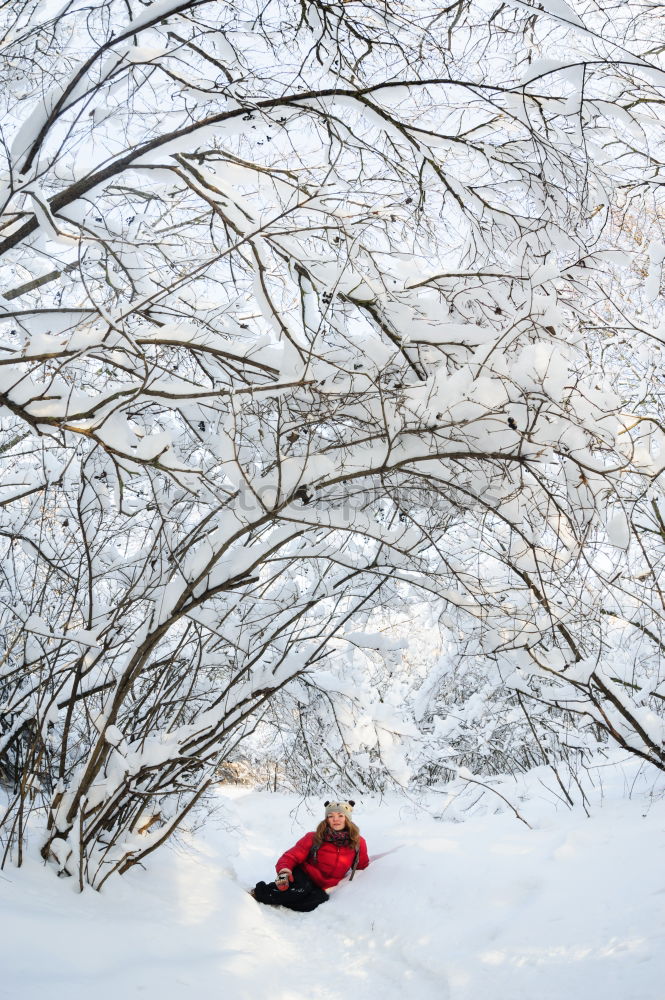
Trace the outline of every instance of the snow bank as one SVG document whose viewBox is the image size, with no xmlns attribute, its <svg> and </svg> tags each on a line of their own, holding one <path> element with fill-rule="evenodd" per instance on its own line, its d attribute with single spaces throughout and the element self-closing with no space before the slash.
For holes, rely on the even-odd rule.
<svg viewBox="0 0 665 1000">
<path fill-rule="evenodd" d="M 450 789 L 430 792 L 421 805 L 394 796 L 358 801 L 355 813 L 375 860 L 369 869 L 332 891 L 330 901 L 310 915 L 259 906 L 244 889 L 270 874 L 277 855 L 319 819 L 320 802 L 232 787 L 220 788 L 217 812 L 206 829 L 154 857 L 149 868 L 109 882 L 102 893 L 77 894 L 71 880 L 57 880 L 33 859 L 22 871 L 8 869 L 0 880 L 0 912 L 5 957 L 0 995 L 15 1000 L 44 996 L 52 1000 L 105 1000 L 150 994 L 161 999 L 290 1000 L 401 1000 L 403 995 L 428 1000 L 661 1000 L 665 970 L 662 857 L 665 840 L 665 802 L 650 776 L 633 765 L 607 767 L 602 761 L 592 772 L 596 801 L 589 819 L 580 808 L 568 812 L 556 799 L 556 784 L 542 770 L 532 777 L 531 787 L 512 785 L 515 802 L 534 828 L 529 830 L 488 794 L 484 798 L 485 815 L 469 807 L 479 790 L 450 806 Z"/>
</svg>

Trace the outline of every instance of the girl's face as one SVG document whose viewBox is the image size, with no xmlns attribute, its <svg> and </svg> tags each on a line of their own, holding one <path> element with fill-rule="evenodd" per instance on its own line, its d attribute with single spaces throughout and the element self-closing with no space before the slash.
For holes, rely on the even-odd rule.
<svg viewBox="0 0 665 1000">
<path fill-rule="evenodd" d="M 344 829 L 346 824 L 346 817 L 344 813 L 338 812 L 334 812 L 327 817 L 327 821 L 330 828 L 334 831 L 339 831 Z"/>
</svg>

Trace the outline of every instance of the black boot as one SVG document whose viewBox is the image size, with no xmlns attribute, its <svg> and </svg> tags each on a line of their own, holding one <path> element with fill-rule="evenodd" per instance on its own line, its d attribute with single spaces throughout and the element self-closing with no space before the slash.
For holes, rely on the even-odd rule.
<svg viewBox="0 0 665 1000">
<path fill-rule="evenodd" d="M 257 901 L 266 905 L 278 906 L 283 904 L 281 899 L 282 891 L 278 890 L 274 883 L 267 884 L 261 880 L 250 893 Z"/>
</svg>

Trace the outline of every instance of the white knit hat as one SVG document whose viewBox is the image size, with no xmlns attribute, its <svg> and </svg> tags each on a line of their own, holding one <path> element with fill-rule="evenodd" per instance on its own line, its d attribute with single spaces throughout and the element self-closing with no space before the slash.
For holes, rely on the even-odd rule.
<svg viewBox="0 0 665 1000">
<path fill-rule="evenodd" d="M 353 800 L 335 802 L 327 801 L 324 803 L 325 809 L 325 816 L 326 818 L 333 813 L 342 813 L 349 819 L 351 819 L 352 810 L 355 804 Z"/>
</svg>

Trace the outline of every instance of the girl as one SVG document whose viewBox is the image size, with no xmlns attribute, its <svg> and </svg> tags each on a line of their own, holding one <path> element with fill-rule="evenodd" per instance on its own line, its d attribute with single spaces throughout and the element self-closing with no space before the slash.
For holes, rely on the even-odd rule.
<svg viewBox="0 0 665 1000">
<path fill-rule="evenodd" d="M 251 893 L 258 902 L 274 905 L 280 905 L 302 912 L 309 912 L 328 899 L 328 890 L 339 883 L 350 869 L 352 879 L 356 869 L 365 869 L 369 863 L 366 842 L 351 819 L 354 802 L 325 802 L 325 817 L 314 832 L 308 833 L 280 857 L 276 864 L 277 878 L 274 883 L 259 882 Z"/>
</svg>

